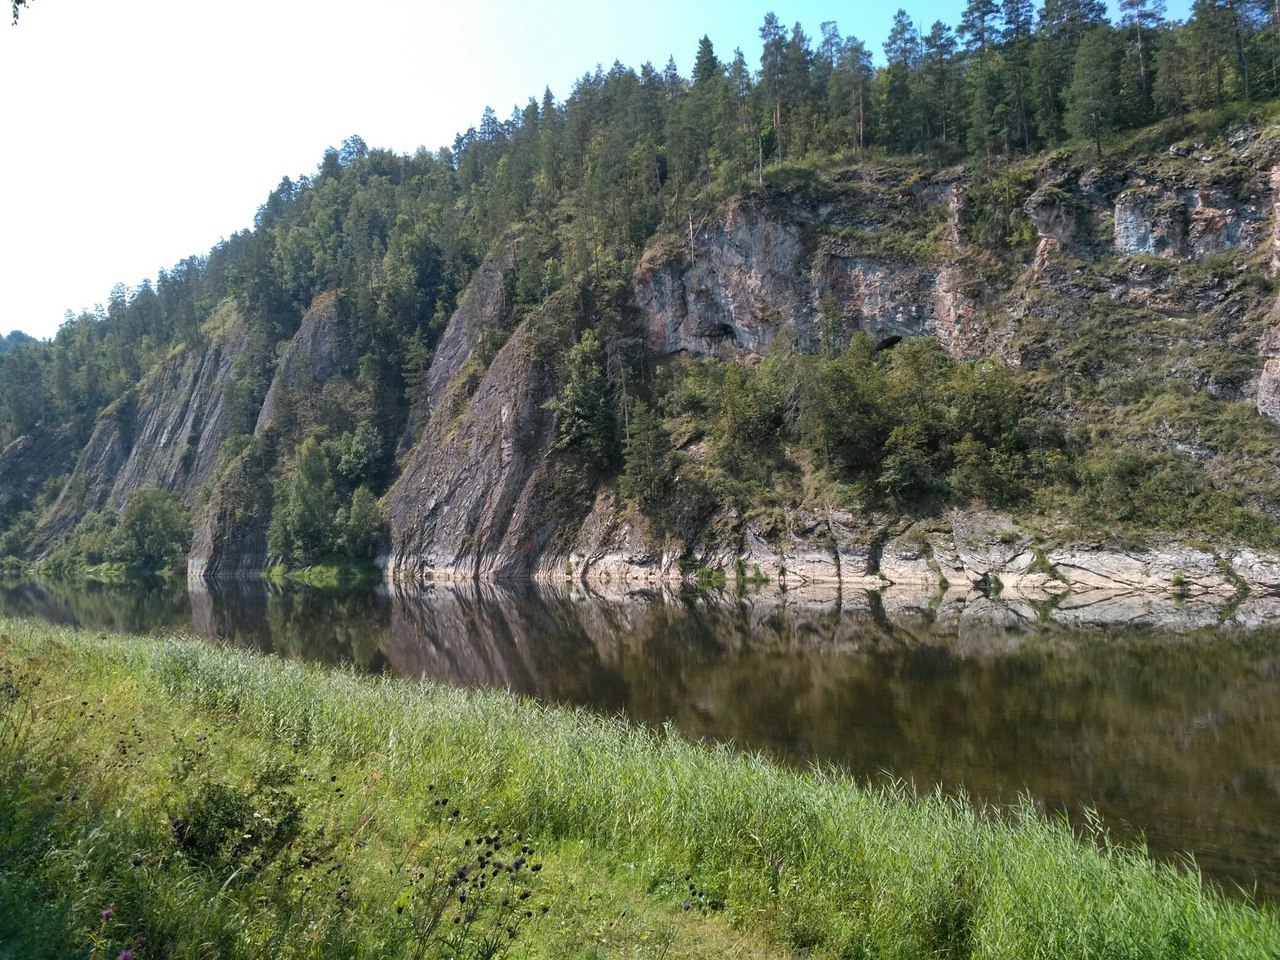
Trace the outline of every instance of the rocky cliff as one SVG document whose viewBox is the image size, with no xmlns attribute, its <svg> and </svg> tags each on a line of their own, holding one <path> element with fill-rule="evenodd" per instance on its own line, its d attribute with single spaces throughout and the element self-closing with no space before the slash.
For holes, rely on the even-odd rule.
<svg viewBox="0 0 1280 960">
<path fill-rule="evenodd" d="M 1103 430 L 1125 390 L 1101 397 L 1096 384 L 1177 384 L 1136 444 L 1189 457 L 1221 487 L 1241 463 L 1221 456 L 1230 441 L 1208 436 L 1176 406 L 1239 405 L 1280 422 L 1280 307 L 1272 303 L 1271 280 L 1280 268 L 1280 135 L 1245 129 L 1212 144 L 1180 144 L 1127 166 L 1073 164 L 1060 154 L 1033 158 L 989 183 L 983 170 L 960 167 L 915 170 L 859 165 L 745 191 L 676 233 L 651 240 L 630 280 L 628 312 L 652 356 L 756 360 L 772 351 L 835 352 L 861 331 L 888 347 L 898 337 L 933 334 L 955 358 L 994 356 L 1039 378 L 1043 414 L 1069 421 L 1091 402 L 1092 429 Z M 1136 547 L 1062 541 L 1048 525 L 1030 527 L 1009 515 L 971 511 L 920 520 L 808 503 L 765 519 L 722 509 L 698 520 L 675 542 L 619 497 L 612 483 L 562 469 L 549 402 L 558 388 L 558 364 L 581 330 L 601 320 L 581 285 L 571 281 L 536 305 L 514 302 L 520 268 L 513 243 L 503 243 L 478 267 L 439 338 L 410 408 L 397 422 L 398 449 L 383 504 L 388 529 L 378 558 L 387 578 L 530 577 L 643 585 L 679 579 L 695 571 L 800 590 L 821 584 L 994 585 L 1040 597 L 1081 596 L 1097 589 L 1232 596 L 1280 589 L 1280 558 L 1232 544 L 1193 547 L 1170 541 Z M 198 518 L 188 571 L 196 579 L 260 573 L 270 562 L 266 540 L 274 478 L 314 421 L 315 401 L 332 381 L 354 379 L 358 356 L 339 294 L 317 296 L 296 334 L 281 348 L 250 439 L 219 473 L 228 435 L 224 389 L 245 346 L 244 330 L 228 305 L 204 346 L 177 349 L 99 418 L 61 494 L 38 526 L 33 552 L 49 548 L 90 510 L 121 509 L 130 492 L 146 485 L 175 490 Z M 33 434 L 0 453 L 0 478 L 27 493 L 60 469 Z M 1279 466 L 1275 446 L 1247 450 L 1247 469 L 1261 475 Z M 1280 516 L 1280 494 L 1249 506 Z M 680 453 L 698 457 L 696 434 Z"/>
<path fill-rule="evenodd" d="M 739 198 L 681 235 L 651 245 L 634 276 L 634 303 L 646 343 L 655 354 L 752 358 L 779 346 L 813 352 L 842 345 L 855 330 L 881 338 L 932 333 L 958 358 L 994 353 L 1017 365 L 1044 364 L 1049 330 L 1068 343 L 1062 327 L 1088 315 L 1118 340 L 1134 341 L 1133 367 L 1156 353 L 1150 332 L 1157 329 L 1166 375 L 1225 402 L 1247 398 L 1274 417 L 1263 360 L 1270 323 L 1266 290 L 1248 276 L 1260 253 L 1271 258 L 1276 181 L 1256 173 L 1274 162 L 1275 144 L 1252 130 L 1234 138 L 1214 164 L 1193 148 L 1176 146 L 1167 158 L 1119 171 L 1064 167 L 1050 159 L 1022 210 L 1035 235 L 1024 265 L 990 271 L 990 259 L 972 251 L 963 172 L 944 171 L 904 189 L 869 176 L 827 195 Z M 1098 543 L 1064 545 L 1005 516 L 957 513 L 938 523 L 796 508 L 781 527 L 721 514 L 672 553 L 647 521 L 606 488 L 597 492 L 584 512 L 549 510 L 546 464 L 551 425 L 542 407 L 550 388 L 545 368 L 527 363 L 529 328 L 520 329 L 484 374 L 468 369 L 460 349 L 443 350 L 432 369 L 432 414 L 388 502 L 392 534 L 385 562 L 389 576 L 506 575 L 644 585 L 678 579 L 694 568 L 801 589 L 831 585 L 991 585 L 1040 597 L 1108 591 L 1230 597 L 1249 589 L 1270 591 L 1277 557 L 1225 546 L 1215 551 L 1169 541 L 1126 549 Z M 447 333 L 450 344 L 476 341 L 476 330 L 501 321 L 501 265 L 489 264 Z M 909 225 L 890 241 L 888 211 Z M 1185 450 L 1189 441 L 1173 435 L 1153 440 Z M 1207 360 L 1230 354 L 1232 362 L 1206 370 Z M 1106 345 L 1090 331 L 1091 350 Z"/>
<path fill-rule="evenodd" d="M 32 547 L 38 553 L 73 528 L 88 513 L 107 508 L 119 514 L 132 492 L 148 486 L 177 492 L 189 510 L 198 511 L 216 472 L 223 440 L 227 434 L 227 415 L 223 392 L 235 360 L 245 350 L 245 330 L 232 304 L 224 304 L 207 326 L 208 343 L 182 345 L 153 368 L 133 390 L 99 415 L 86 445 L 80 450 L 72 472 L 61 493 L 39 523 Z"/>
<path fill-rule="evenodd" d="M 45 483 L 63 474 L 69 473 L 74 466 L 78 445 L 74 427 L 68 426 L 57 430 L 41 429 L 17 438 L 0 451 L 0 510 L 22 505 L 35 495 Z"/>
<path fill-rule="evenodd" d="M 188 563 L 188 576 L 195 579 L 260 575 L 272 562 L 267 549 L 267 532 L 272 506 L 271 477 L 281 456 L 288 452 L 283 440 L 290 432 L 306 426 L 311 406 L 325 384 L 339 376 L 350 374 L 355 362 L 346 321 L 342 315 L 339 298 L 333 292 L 317 297 L 281 356 L 256 420 L 252 442 L 235 457 L 212 490 L 207 506 L 199 513 Z"/>
<path fill-rule="evenodd" d="M 953 256 L 912 255 L 884 242 L 882 235 L 901 228 L 884 221 L 883 212 L 906 206 L 913 215 L 958 237 L 958 184 L 944 179 L 904 196 L 884 197 L 885 183 L 868 196 L 865 183 L 844 204 L 789 198 L 786 204 L 734 201 L 717 217 L 704 221 L 685 244 L 654 245 L 647 253 L 634 281 L 635 301 L 649 347 L 660 355 L 685 354 L 725 357 L 764 353 L 780 339 L 785 346 L 808 352 L 842 348 L 854 332 L 867 332 L 878 337 L 936 335 L 959 357 L 981 354 L 986 331 L 973 331 L 976 307 L 966 288 L 968 279 L 957 267 Z"/>
<path fill-rule="evenodd" d="M 484 264 L 445 332 L 427 379 L 425 423 L 386 499 L 390 543 L 380 562 L 389 578 L 436 576 L 528 577 L 553 539 L 575 529 L 574 518 L 581 508 L 557 486 L 548 455 L 555 438 L 553 416 L 544 406 L 555 390 L 554 360 L 569 344 L 574 306 L 569 295 L 552 297 L 518 325 L 485 368 L 479 363 L 476 345 L 487 332 L 505 331 L 515 322 L 503 291 L 512 265 L 501 258 Z"/>
</svg>

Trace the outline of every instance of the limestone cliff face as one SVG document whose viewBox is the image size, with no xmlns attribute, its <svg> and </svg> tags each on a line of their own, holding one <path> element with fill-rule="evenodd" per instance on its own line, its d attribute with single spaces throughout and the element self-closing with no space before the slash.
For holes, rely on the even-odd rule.
<svg viewBox="0 0 1280 960">
<path fill-rule="evenodd" d="M 1006 347 L 1020 323 L 1071 324 L 1086 304 L 1115 303 L 1158 317 L 1204 316 L 1202 339 L 1244 344 L 1258 327 L 1257 303 L 1225 283 L 1148 269 L 1147 255 L 1177 265 L 1224 252 L 1244 256 L 1270 242 L 1270 195 L 1245 178 L 1233 193 L 1229 183 L 1132 170 L 1119 172 L 1049 167 L 1022 209 L 1039 239 L 1023 271 L 988 277 L 980 254 L 965 250 L 963 173 L 952 172 L 896 194 L 934 240 L 914 245 L 885 240 L 884 182 L 865 204 L 856 190 L 820 202 L 800 196 L 743 198 L 647 250 L 633 278 L 634 305 L 647 344 L 656 354 L 749 358 L 780 344 L 807 352 L 842 346 L 856 330 L 876 336 L 933 334 L 957 357 L 996 355 L 1016 364 L 1025 358 Z M 499 255 L 482 266 L 439 345 L 429 378 L 417 441 L 402 458 L 403 471 L 387 498 L 391 539 L 383 559 L 388 577 L 534 576 L 545 580 L 606 581 L 647 589 L 681 577 L 682 563 L 786 584 L 789 592 L 838 583 L 873 588 L 892 582 L 933 588 L 945 582 L 983 585 L 994 578 L 1011 589 L 1042 596 L 1109 585 L 1114 590 L 1231 594 L 1238 582 L 1255 582 L 1271 559 L 1253 565 L 1171 543 L 1133 554 L 1089 544 L 1049 554 L 1008 519 L 956 516 L 942 533 L 887 517 L 859 517 L 838 511 L 792 510 L 781 529 L 723 511 L 686 535 L 681 557 L 664 551 L 663 540 L 608 487 L 565 493 L 546 475 L 554 422 L 543 407 L 553 386 L 545 357 L 568 346 L 546 308 L 519 326 L 486 370 L 474 358 L 482 334 L 511 325 L 504 293 L 512 265 Z M 1252 385 L 1195 383 L 1224 399 L 1240 399 Z"/>
<path fill-rule="evenodd" d="M 1219 399 L 1248 400 L 1280 422 L 1280 306 L 1267 315 L 1265 285 L 1239 282 L 1249 270 L 1280 272 L 1280 150 L 1253 136 L 1238 143 L 1222 171 L 1193 153 L 1110 172 L 1069 167 L 1051 157 L 1006 214 L 1028 244 L 995 256 L 966 239 L 979 212 L 965 209 L 972 171 L 955 169 L 909 179 L 861 168 L 838 172 L 823 187 L 754 192 L 689 225 L 688 233 L 654 240 L 631 279 L 635 317 L 654 353 L 749 359 L 778 346 L 813 352 L 842 347 L 856 331 L 876 337 L 934 334 L 955 357 L 993 356 L 1030 365 L 1052 355 L 1087 306 L 1095 318 L 1119 309 L 1144 312 L 1168 339 L 1257 361 L 1229 383 L 1192 382 Z M 515 245 L 503 244 L 477 271 L 440 339 L 399 443 L 394 481 L 383 500 L 389 535 L 378 557 L 388 578 L 503 577 L 609 579 L 642 587 L 681 577 L 681 562 L 768 579 L 795 591 L 813 584 L 982 583 L 994 578 L 1012 588 L 1047 594 L 1111 584 L 1132 590 L 1167 589 L 1230 593 L 1237 579 L 1265 584 L 1280 566 L 1275 557 L 1199 552 L 1172 543 L 1129 555 L 1090 545 L 1054 545 L 1048 553 L 1005 518 L 953 517 L 938 530 L 892 517 L 798 508 L 770 525 L 725 510 L 687 531 L 679 557 L 612 490 L 554 473 L 554 416 L 544 407 L 555 388 L 555 365 L 588 315 L 567 288 L 523 317 L 512 302 Z M 98 419 L 73 468 L 52 437 L 32 435 L 0 452 L 0 498 L 27 497 L 49 477 L 71 470 L 71 479 L 38 528 L 36 549 L 49 547 L 91 510 L 122 507 L 131 492 L 146 485 L 175 490 L 198 517 L 188 572 L 196 579 L 258 574 L 270 563 L 265 535 L 271 511 L 271 477 L 307 427 L 307 404 L 328 382 L 354 374 L 356 348 L 337 294 L 318 296 L 278 361 L 249 445 L 217 476 L 228 428 L 223 399 L 234 361 L 246 352 L 244 326 L 228 319 L 203 347 L 178 349 Z"/>
<path fill-rule="evenodd" d="M 188 557 L 188 579 L 198 581 L 258 576 L 271 565 L 267 545 L 267 531 L 272 501 L 272 491 L 269 478 L 276 456 L 274 437 L 268 433 L 260 442 L 253 444 L 234 459 L 218 482 L 208 504 L 200 514 L 194 527 L 192 547 Z"/>
<path fill-rule="evenodd" d="M 1258 412 L 1280 423 L 1280 298 L 1271 309 L 1269 330 L 1260 340 L 1259 352 L 1264 359 L 1264 363 L 1257 386 L 1256 401 Z M 1269 237 L 1270 251 L 1268 262 L 1268 273 L 1273 280 L 1280 275 L 1280 163 L 1270 170 L 1269 182 L 1272 192 L 1272 223 Z"/>
<path fill-rule="evenodd" d="M 279 437 L 284 421 L 305 418 L 309 399 L 335 376 L 350 374 L 355 364 L 352 342 L 335 293 L 318 296 L 280 358 L 256 422 L 253 442 L 232 462 L 213 490 L 208 505 L 199 515 L 188 560 L 188 577 L 199 580 L 259 575 L 270 566 L 267 538 L 272 493 L 269 479 L 280 451 Z"/>
<path fill-rule="evenodd" d="M 35 494 L 48 480 L 70 472 L 75 463 L 78 444 L 73 428 L 66 427 L 56 430 L 38 429 L 29 434 L 17 438 L 0 451 L 0 509 L 16 504 L 22 504 Z"/>
<path fill-rule="evenodd" d="M 844 219 L 854 213 L 825 207 L 810 209 L 738 201 L 693 232 L 691 243 L 650 249 L 634 279 L 635 300 L 649 347 L 660 355 L 678 354 L 725 357 L 765 353 L 777 338 L 806 353 L 844 346 L 853 332 L 862 331 L 881 337 L 937 333 L 959 344 L 973 309 L 962 289 L 965 284 L 950 259 L 922 262 L 864 249 L 864 244 L 837 232 Z"/>
<path fill-rule="evenodd" d="M 180 347 L 158 364 L 130 393 L 101 414 L 86 445 L 80 450 L 72 475 L 36 530 L 34 549 L 37 553 L 73 528 L 86 513 L 107 508 L 119 512 L 135 490 L 152 486 L 178 493 L 189 510 L 197 507 L 217 468 L 220 448 L 228 430 L 223 388 L 235 359 L 245 350 L 245 329 L 230 306 L 223 306 L 220 326 L 207 345 Z"/>
<path fill-rule="evenodd" d="M 1115 203 L 1114 223 L 1115 251 L 1125 254 L 1150 254 L 1169 259 L 1201 259 L 1212 254 L 1253 248 L 1262 213 L 1255 204 L 1240 203 L 1223 191 L 1204 187 L 1184 187 L 1174 184 L 1153 184 L 1140 181 L 1122 191 Z"/>
<path fill-rule="evenodd" d="M 1264 191 L 1247 189 L 1231 182 L 1230 170 L 1219 181 L 1190 170 L 1184 177 L 1165 172 L 1130 170 L 1124 176 L 1099 171 L 1052 169 L 1046 181 L 1028 199 L 1022 208 L 1035 227 L 1038 243 L 1035 259 L 1035 275 L 1041 275 L 1046 264 L 1061 254 L 1091 258 L 1110 252 L 1126 257 L 1145 255 L 1172 261 L 1201 260 L 1214 254 L 1250 251 L 1266 242 L 1270 203 Z"/>
<path fill-rule="evenodd" d="M 507 328 L 512 321 L 503 290 L 512 264 L 499 258 L 483 265 L 445 332 L 428 377 L 428 412 L 418 440 L 404 459 L 400 476 L 386 497 L 390 542 L 382 561 L 388 578 L 407 576 L 529 576 L 554 537 L 574 528 L 575 498 L 556 491 L 547 467 L 554 435 L 554 417 L 543 407 L 554 391 L 554 358 L 570 345 L 566 317 L 570 305 L 555 296 L 517 326 L 485 370 L 472 353 L 483 331 Z"/>
<path fill-rule="evenodd" d="M 280 418 L 291 397 L 307 397 L 316 393 L 332 378 L 351 373 L 356 360 L 352 340 L 341 313 L 339 299 L 336 293 L 328 292 L 317 297 L 305 315 L 299 328 L 289 342 L 277 366 L 256 422 L 254 433 L 259 434 Z"/>
</svg>

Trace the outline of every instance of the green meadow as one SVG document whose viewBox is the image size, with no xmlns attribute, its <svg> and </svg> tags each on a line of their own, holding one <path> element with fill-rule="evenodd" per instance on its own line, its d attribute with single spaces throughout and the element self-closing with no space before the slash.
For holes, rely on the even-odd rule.
<svg viewBox="0 0 1280 960">
<path fill-rule="evenodd" d="M 616 957 L 1047 958 L 1280 958 L 1280 915 L 1205 887 L 1192 867 L 1154 863 L 1140 849 L 1111 843 L 1100 825 L 1085 839 L 1030 804 L 998 811 L 900 785 L 867 786 L 834 771 L 793 772 L 763 759 L 581 711 L 549 707 L 510 695 L 338 672 L 176 638 L 125 637 L 0 618 L 0 958 L 499 957 Z"/>
</svg>

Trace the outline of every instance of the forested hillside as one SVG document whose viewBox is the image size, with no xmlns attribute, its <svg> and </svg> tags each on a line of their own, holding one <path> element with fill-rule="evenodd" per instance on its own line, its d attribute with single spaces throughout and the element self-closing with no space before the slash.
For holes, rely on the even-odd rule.
<svg viewBox="0 0 1280 960">
<path fill-rule="evenodd" d="M 954 26 L 919 27 L 901 10 L 875 67 L 869 45 L 824 22 L 817 37 L 766 16 L 759 50 L 727 56 L 704 37 L 692 72 L 618 65 L 585 74 L 563 101 L 548 90 L 504 121 L 491 110 L 448 148 L 398 156 L 349 137 L 308 176 L 280 181 L 247 230 L 133 288 L 118 284 L 102 309 L 69 318 L 51 342 L 0 341 L 0 551 L 67 570 L 112 560 L 151 567 L 181 554 L 139 540 L 139 524 L 191 547 L 191 571 L 208 577 L 345 556 L 409 575 L 438 569 L 522 575 L 615 553 L 638 562 L 726 570 L 789 538 L 863 544 L 868 574 L 905 521 L 939 515 L 952 505 L 1003 510 L 1035 542 L 1172 535 L 1257 548 L 1280 546 L 1275 376 L 1263 367 L 1280 346 L 1269 323 L 1280 30 L 1269 5 L 1199 0 L 1185 25 L 1165 22 L 1159 0 L 1122 0 L 1122 23 L 1109 24 L 1103 3 L 970 0 Z"/>
</svg>

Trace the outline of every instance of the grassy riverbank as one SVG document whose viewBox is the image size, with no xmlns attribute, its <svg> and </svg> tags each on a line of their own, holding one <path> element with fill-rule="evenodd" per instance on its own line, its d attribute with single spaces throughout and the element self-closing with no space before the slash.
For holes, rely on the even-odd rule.
<svg viewBox="0 0 1280 960">
<path fill-rule="evenodd" d="M 1252 958 L 1280 956 L 1280 917 L 1202 892 L 1195 876 L 1153 864 L 1132 850 L 1078 843 L 1066 828 L 1028 809 L 988 817 L 959 802 L 892 789 L 864 789 L 837 775 L 791 773 L 754 758 L 701 747 L 577 711 L 549 709 L 511 696 L 335 673 L 185 641 L 113 637 L 0 618 L 0 957 L 380 957 L 489 956 L 630 957 L 773 956 L 1007 958 Z"/>
</svg>

